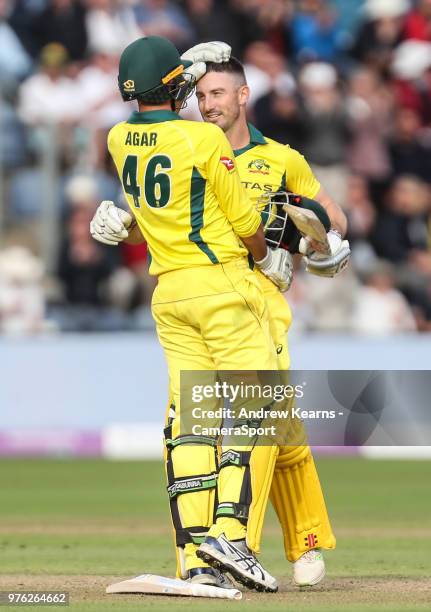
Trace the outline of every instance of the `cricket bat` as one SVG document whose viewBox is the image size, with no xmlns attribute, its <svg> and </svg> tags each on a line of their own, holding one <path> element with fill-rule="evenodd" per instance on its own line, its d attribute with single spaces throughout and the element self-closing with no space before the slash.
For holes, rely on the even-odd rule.
<svg viewBox="0 0 431 612">
<path fill-rule="evenodd" d="M 110 594 L 133 593 L 164 595 L 221 598 L 240 600 L 242 597 L 242 592 L 237 589 L 225 589 L 213 586 L 201 584 L 195 584 L 179 579 L 173 579 L 161 576 L 149 574 L 144 574 L 134 578 L 110 585 L 106 589 L 106 593 Z"/>
<path fill-rule="evenodd" d="M 330 248 L 325 227 L 317 216 L 314 211 L 288 203 L 284 203 L 283 208 L 287 213 L 289 217 L 303 236 L 310 238 L 321 246 L 323 252 L 326 254 L 330 254 Z"/>
</svg>

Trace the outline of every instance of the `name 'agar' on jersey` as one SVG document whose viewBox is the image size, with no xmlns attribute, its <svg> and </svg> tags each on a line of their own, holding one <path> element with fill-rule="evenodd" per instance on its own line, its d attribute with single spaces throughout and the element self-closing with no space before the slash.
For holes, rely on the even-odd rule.
<svg viewBox="0 0 431 612">
<path fill-rule="evenodd" d="M 138 146 L 155 146 L 157 143 L 157 136 L 158 136 L 156 132 L 148 132 L 129 131 L 126 136 L 125 145 Z"/>
</svg>

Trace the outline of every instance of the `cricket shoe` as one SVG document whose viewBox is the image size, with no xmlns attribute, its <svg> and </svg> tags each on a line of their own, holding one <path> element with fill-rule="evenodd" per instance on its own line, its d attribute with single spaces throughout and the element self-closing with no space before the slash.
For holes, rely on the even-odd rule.
<svg viewBox="0 0 431 612">
<path fill-rule="evenodd" d="M 317 584 L 325 577 L 325 564 L 322 553 L 320 549 L 313 549 L 304 553 L 298 560 L 293 563 L 293 581 L 296 586 L 312 586 Z"/>
<path fill-rule="evenodd" d="M 220 571 L 211 567 L 197 567 L 188 571 L 188 581 L 195 584 L 203 584 L 228 589 L 236 588 L 229 578 Z"/>
<path fill-rule="evenodd" d="M 255 556 L 247 546 L 245 540 L 230 541 L 223 534 L 216 538 L 211 536 L 207 536 L 204 541 L 196 552 L 197 556 L 211 566 L 223 572 L 227 572 L 238 582 L 249 588 L 259 591 L 276 592 L 278 588 L 277 580 L 267 572 L 257 560 Z"/>
</svg>

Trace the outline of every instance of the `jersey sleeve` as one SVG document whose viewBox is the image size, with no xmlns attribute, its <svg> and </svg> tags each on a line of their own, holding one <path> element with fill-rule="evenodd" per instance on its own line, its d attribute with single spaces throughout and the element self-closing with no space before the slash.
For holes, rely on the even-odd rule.
<svg viewBox="0 0 431 612">
<path fill-rule="evenodd" d="M 116 139 L 117 125 L 116 125 L 111 128 L 111 129 L 108 134 L 107 139 L 107 144 L 108 150 L 115 163 L 116 163 Z"/>
<path fill-rule="evenodd" d="M 248 237 L 255 234 L 261 223 L 260 215 L 252 204 L 241 184 L 240 179 L 235 163 L 234 155 L 228 140 L 221 130 L 213 131 L 213 140 L 214 144 L 206 161 L 205 168 L 208 180 L 213 189 L 221 208 L 238 236 L 243 237 Z"/>
<path fill-rule="evenodd" d="M 312 199 L 316 196 L 320 189 L 320 184 L 303 155 L 302 155 L 296 150 L 286 146 L 286 187 L 289 192 L 296 193 Z"/>
</svg>

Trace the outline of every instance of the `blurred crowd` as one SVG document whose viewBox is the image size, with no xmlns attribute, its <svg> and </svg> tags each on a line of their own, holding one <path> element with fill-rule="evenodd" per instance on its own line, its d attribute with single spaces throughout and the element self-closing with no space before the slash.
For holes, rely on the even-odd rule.
<svg viewBox="0 0 431 612">
<path fill-rule="evenodd" d="M 128 118 L 133 107 L 122 102 L 116 86 L 119 54 L 126 45 L 142 35 L 158 34 L 170 38 L 181 51 L 206 40 L 224 40 L 232 46 L 233 54 L 244 62 L 251 91 L 250 118 L 266 136 L 291 145 L 305 155 L 317 177 L 348 215 L 353 262 L 347 271 L 331 281 L 303 273 L 300 262 L 293 287 L 286 296 L 293 309 L 296 329 L 341 331 L 376 334 L 431 331 L 431 0 L 0 0 L 0 331 L 9 333 L 52 331 L 104 331 L 147 328 L 150 319 L 148 307 L 154 283 L 148 274 L 146 246 L 103 247 L 91 239 L 87 226 L 102 199 L 122 200 L 118 179 L 106 149 L 106 135 L 112 124 Z M 184 113 L 187 118 L 201 120 L 193 98 Z"/>
</svg>

